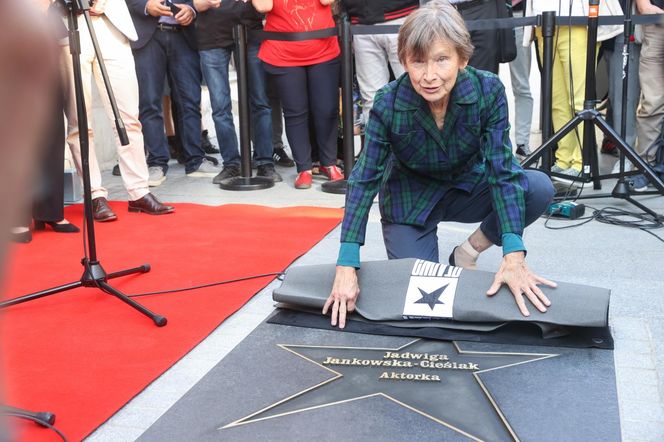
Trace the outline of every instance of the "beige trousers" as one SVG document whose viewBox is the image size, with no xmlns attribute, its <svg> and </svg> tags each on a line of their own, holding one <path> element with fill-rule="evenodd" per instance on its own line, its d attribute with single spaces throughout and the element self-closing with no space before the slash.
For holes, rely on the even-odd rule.
<svg viewBox="0 0 664 442">
<path fill-rule="evenodd" d="M 138 88 L 133 58 L 128 39 L 113 26 L 105 15 L 91 18 L 120 114 L 124 123 L 130 143 L 123 147 L 118 140 L 113 114 L 104 85 L 99 64 L 83 17 L 79 17 L 79 29 L 81 44 L 81 69 L 88 124 L 91 124 L 92 79 L 96 82 L 104 107 L 113 127 L 123 183 L 129 195 L 129 200 L 137 200 L 149 193 L 148 180 L 148 169 L 145 157 L 142 129 L 139 119 Z M 65 112 L 68 120 L 67 141 L 73 156 L 78 172 L 82 177 L 82 167 L 78 123 L 71 56 L 67 45 L 62 56 L 65 82 Z M 107 197 L 108 193 L 102 184 L 101 174 L 95 150 L 93 129 L 89 126 L 89 157 L 92 198 Z"/>
<path fill-rule="evenodd" d="M 639 67 L 639 78 L 641 89 L 640 103 L 637 109 L 636 125 L 638 141 L 636 149 L 645 161 L 654 162 L 656 152 L 649 148 L 660 135 L 664 118 L 664 25 L 660 24 L 643 25 L 643 36 Z"/>
</svg>

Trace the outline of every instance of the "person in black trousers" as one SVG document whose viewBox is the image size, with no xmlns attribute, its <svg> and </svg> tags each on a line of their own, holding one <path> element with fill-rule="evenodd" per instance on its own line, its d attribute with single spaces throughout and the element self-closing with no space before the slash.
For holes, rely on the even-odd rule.
<svg viewBox="0 0 664 442">
<path fill-rule="evenodd" d="M 64 99 L 61 88 L 57 94 L 50 127 L 44 137 L 46 145 L 42 151 L 39 160 L 35 192 L 33 200 L 32 215 L 35 230 L 45 230 L 47 225 L 54 231 L 60 233 L 78 233 L 80 229 L 67 221 L 64 217 L 64 147 L 65 139 L 63 105 Z M 23 226 L 12 228 L 12 238 L 13 242 L 27 243 L 32 240 L 32 232 L 29 227 L 30 223 L 30 216 L 26 214 Z"/>
</svg>

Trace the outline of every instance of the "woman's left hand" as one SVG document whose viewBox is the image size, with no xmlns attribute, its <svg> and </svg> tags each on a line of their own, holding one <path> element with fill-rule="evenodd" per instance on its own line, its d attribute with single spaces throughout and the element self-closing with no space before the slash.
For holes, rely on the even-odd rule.
<svg viewBox="0 0 664 442">
<path fill-rule="evenodd" d="M 494 282 L 487 292 L 488 297 L 495 295 L 503 284 L 507 284 L 514 297 L 518 307 L 523 316 L 530 316 L 524 299 L 524 295 L 539 311 L 543 313 L 547 311 L 547 307 L 551 305 L 550 301 L 538 286 L 538 284 L 542 284 L 552 287 L 557 287 L 556 283 L 541 277 L 533 273 L 526 264 L 524 252 L 513 252 L 504 256 L 501 266 L 495 277 Z"/>
</svg>

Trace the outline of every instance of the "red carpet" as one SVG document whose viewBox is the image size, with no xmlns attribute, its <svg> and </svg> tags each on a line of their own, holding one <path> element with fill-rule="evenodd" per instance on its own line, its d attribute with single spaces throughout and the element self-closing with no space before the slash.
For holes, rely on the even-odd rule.
<svg viewBox="0 0 664 442">
<path fill-rule="evenodd" d="M 119 300 L 94 288 L 80 288 L 10 307 L 2 312 L 1 335 L 5 397 L 8 404 L 26 409 L 55 412 L 57 418 L 56 425 L 72 442 L 85 437 L 196 345 L 224 320 L 274 278 L 263 278 L 185 292 L 137 298 L 143 305 L 168 318 L 168 325 L 159 329 L 152 321 Z M 176 214 L 156 217 L 126 212 L 126 203 L 113 203 L 120 220 L 116 222 L 96 225 L 98 258 L 108 273 L 148 263 L 153 267 L 149 273 L 114 279 L 111 284 L 127 294 L 183 287 L 283 270 L 299 256 L 306 252 L 339 223 L 341 210 L 304 207 L 280 209 L 242 205 L 212 207 L 190 204 L 176 204 Z M 59 234 L 48 231 L 35 233 L 32 244 L 13 246 L 8 268 L 6 289 L 2 298 L 11 298 L 78 280 L 82 273 L 82 234 Z M 32 424 L 16 421 L 20 441 L 44 441 L 59 440 L 55 433 Z M 67 208 L 66 217 L 78 226 L 82 225 L 81 205 Z"/>
</svg>

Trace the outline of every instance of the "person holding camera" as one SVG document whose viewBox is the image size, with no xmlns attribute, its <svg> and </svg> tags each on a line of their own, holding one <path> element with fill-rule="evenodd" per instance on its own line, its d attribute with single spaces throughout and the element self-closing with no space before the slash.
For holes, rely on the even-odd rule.
<svg viewBox="0 0 664 442">
<path fill-rule="evenodd" d="M 168 141 L 164 132 L 164 123 L 162 103 L 166 74 L 171 78 L 171 94 L 180 106 L 178 117 L 185 159 L 185 172 L 188 177 L 215 177 L 219 172 L 218 168 L 206 159 L 201 143 L 201 74 L 194 22 L 196 15 L 192 0 L 126 0 L 138 37 L 131 45 L 134 57 L 139 88 L 140 120 L 143 126 L 144 143 L 147 150 L 151 185 L 159 185 L 165 180 L 170 156 Z"/>
</svg>

